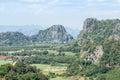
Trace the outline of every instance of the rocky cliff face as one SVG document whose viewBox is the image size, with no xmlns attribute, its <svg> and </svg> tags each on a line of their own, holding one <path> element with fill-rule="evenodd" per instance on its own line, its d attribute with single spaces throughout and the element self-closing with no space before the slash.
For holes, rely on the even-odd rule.
<svg viewBox="0 0 120 80">
<path fill-rule="evenodd" d="M 65 26 L 59 25 L 54 25 L 49 28 L 45 30 L 40 30 L 38 34 L 34 35 L 31 37 L 33 42 L 42 42 L 55 43 L 65 43 L 72 40 L 74 38 L 69 34 L 67 33 L 64 27 Z"/>
<path fill-rule="evenodd" d="M 81 55 L 81 57 L 82 59 L 91 61 L 94 65 L 95 64 L 99 63 L 99 59 L 103 56 L 104 51 L 103 50 L 103 46 L 97 46 L 93 49 L 92 54 L 90 49 L 90 47 L 88 51 L 83 51 Z"/>
<path fill-rule="evenodd" d="M 107 40 L 111 40 L 118 41 L 120 40 L 120 20 L 118 19 L 108 20 L 110 19 L 104 20 L 98 20 L 94 18 L 87 18 L 84 22 L 83 29 L 80 33 L 78 37 L 78 41 L 80 42 L 78 42 L 81 46 L 82 47 L 81 52 L 81 58 L 84 59 L 91 61 L 93 62 L 91 63 L 97 64 L 99 60 L 103 55 L 104 54 L 108 54 L 103 51 L 105 51 L 104 48 L 106 45 L 105 45 L 107 42 Z"/>
<path fill-rule="evenodd" d="M 120 36 L 116 34 L 114 34 L 110 36 L 109 39 L 110 40 L 114 40 L 119 41 L 120 40 Z"/>
<path fill-rule="evenodd" d="M 93 18 L 88 18 L 84 21 L 83 30 L 83 34 L 85 34 L 93 32 L 94 28 L 96 27 L 95 24 L 97 21 L 97 19 Z"/>
<path fill-rule="evenodd" d="M 89 43 L 98 42 L 105 41 L 103 40 L 110 38 L 108 37 L 112 38 L 111 37 L 115 39 L 115 41 L 117 37 L 117 40 L 119 36 L 120 38 L 120 20 L 118 19 L 108 20 L 110 19 L 104 20 L 98 20 L 94 18 L 87 18 L 84 22 L 83 30 L 81 31 L 78 37 L 79 43 L 83 43 L 81 44 L 85 43 Z M 112 36 L 115 35 L 117 36 Z"/>
</svg>

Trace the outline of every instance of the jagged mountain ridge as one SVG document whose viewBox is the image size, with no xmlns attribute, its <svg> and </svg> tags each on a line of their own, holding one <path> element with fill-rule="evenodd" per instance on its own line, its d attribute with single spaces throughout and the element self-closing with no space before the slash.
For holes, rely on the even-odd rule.
<svg viewBox="0 0 120 80">
<path fill-rule="evenodd" d="M 45 27 L 38 25 L 0 25 L 0 32 L 20 32 L 24 34 L 24 35 L 31 36 L 36 34 L 40 31 L 38 30 L 44 30 L 49 27 Z M 70 34 L 75 38 L 76 38 L 79 33 L 80 29 L 76 28 L 65 27 L 67 32 Z"/>
<path fill-rule="evenodd" d="M 64 27 L 65 26 L 59 25 L 54 25 L 49 28 L 44 30 L 40 30 L 38 34 L 31 36 L 32 41 L 35 42 L 46 42 L 59 43 L 65 43 L 70 41 L 74 38 L 69 34 L 67 33 Z"/>
<path fill-rule="evenodd" d="M 44 42 L 48 43 L 46 42 L 53 43 L 64 43 L 69 41 L 73 39 L 73 37 L 69 34 L 67 33 L 64 27 L 65 26 L 59 25 L 55 25 L 45 30 L 40 30 L 38 34 L 30 36 L 27 36 L 20 32 L 4 32 L 0 33 L 0 45 L 4 45 L 4 44 L 8 45 L 17 44 L 23 44 L 37 42 L 35 43 L 40 42 Z"/>
<path fill-rule="evenodd" d="M 80 54 L 81 52 L 81 58 L 84 59 L 91 61 L 93 62 L 91 63 L 97 64 L 99 62 L 100 58 L 104 57 L 102 56 L 107 54 L 112 52 L 109 51 L 111 50 L 108 50 L 109 48 L 107 50 L 108 52 L 108 53 L 105 52 L 107 51 L 105 50 L 107 46 L 107 44 L 106 46 L 107 42 L 111 43 L 109 42 L 113 42 L 113 44 L 110 44 L 108 45 L 112 47 L 112 45 L 117 44 L 115 43 L 120 41 L 120 20 L 118 19 L 113 19 L 109 20 L 111 19 L 103 20 L 98 20 L 95 18 L 87 18 L 84 22 L 83 29 L 78 36 L 78 39 L 77 37 L 79 45 L 82 46 L 81 50 Z M 118 44 L 116 46 L 120 44 L 118 42 Z M 116 52 L 115 54 L 117 54 Z M 116 49 L 117 51 L 117 48 Z"/>
<path fill-rule="evenodd" d="M 87 18 L 84 22 L 83 29 L 78 36 L 78 39 L 80 42 L 81 43 L 89 42 L 87 43 L 92 42 L 90 43 L 96 42 L 100 42 L 105 40 L 106 39 L 110 38 L 110 39 L 114 38 L 115 39 L 119 39 L 120 37 L 120 31 L 119 33 L 120 29 L 120 20 L 118 19 L 113 19 L 109 20 L 111 19 L 103 20 L 98 20 L 95 18 Z"/>
</svg>

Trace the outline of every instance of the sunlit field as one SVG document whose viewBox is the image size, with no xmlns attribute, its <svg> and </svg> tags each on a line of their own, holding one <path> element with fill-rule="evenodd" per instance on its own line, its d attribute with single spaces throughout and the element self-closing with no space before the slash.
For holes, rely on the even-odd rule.
<svg viewBox="0 0 120 80">
<path fill-rule="evenodd" d="M 0 60 L 0 65 L 7 64 L 8 63 L 12 63 L 12 61 L 1 59 Z"/>
</svg>

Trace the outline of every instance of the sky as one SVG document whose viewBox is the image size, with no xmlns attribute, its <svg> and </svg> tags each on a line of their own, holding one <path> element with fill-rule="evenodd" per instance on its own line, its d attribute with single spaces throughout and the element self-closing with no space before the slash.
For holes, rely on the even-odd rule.
<svg viewBox="0 0 120 80">
<path fill-rule="evenodd" d="M 57 24 L 61 24 L 67 27 L 78 29 L 82 29 L 83 25 L 83 21 L 87 18 L 91 18 L 106 19 L 111 19 L 120 18 L 120 0 L 0 0 L 0 25 L 30 25 L 32 24 L 36 25 L 40 25 L 44 27 L 49 27 L 52 25 Z"/>
</svg>

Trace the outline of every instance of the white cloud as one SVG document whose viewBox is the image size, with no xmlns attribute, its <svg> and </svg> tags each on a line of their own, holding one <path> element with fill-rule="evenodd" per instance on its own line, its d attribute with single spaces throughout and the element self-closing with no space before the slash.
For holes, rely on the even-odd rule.
<svg viewBox="0 0 120 80">
<path fill-rule="evenodd" d="M 95 0 L 86 0 L 89 2 L 93 2 Z"/>
<path fill-rule="evenodd" d="M 34 10 L 41 10 L 39 11 L 46 9 L 48 7 L 43 5 L 37 4 L 31 4 L 33 5 L 29 5 L 28 8 Z"/>
<path fill-rule="evenodd" d="M 31 3 L 43 2 L 46 0 L 21 0 L 19 1 Z"/>
<path fill-rule="evenodd" d="M 101 12 L 102 14 L 107 15 L 113 15 L 114 14 L 115 15 L 120 14 L 120 11 L 118 10 L 109 10 Z"/>
<path fill-rule="evenodd" d="M 3 11 L 5 8 L 5 6 L 1 5 L 0 6 L 0 11 Z"/>
<path fill-rule="evenodd" d="M 101 2 L 105 2 L 105 0 L 97 0 L 95 1 Z"/>
<path fill-rule="evenodd" d="M 49 7 L 45 5 L 35 4 L 31 4 L 33 5 L 29 5 L 28 8 L 31 12 L 32 10 L 32 13 L 36 15 L 41 14 L 48 13 L 49 11 Z"/>
<path fill-rule="evenodd" d="M 18 0 L 20 1 L 29 3 L 33 3 L 44 2 L 53 4 L 59 2 L 61 0 Z"/>
<path fill-rule="evenodd" d="M 105 2 L 105 0 L 86 0 L 89 2 L 87 3 L 96 2 Z"/>
<path fill-rule="evenodd" d="M 120 0 L 117 0 L 117 3 L 120 4 Z"/>
<path fill-rule="evenodd" d="M 43 14 L 53 14 L 53 8 L 55 8 L 55 6 L 53 7 L 50 5 L 55 5 L 61 0 L 36 0 L 36 2 L 31 2 L 34 0 L 29 1 L 33 4 L 29 4 L 27 7 L 32 13 L 36 15 Z M 42 3 L 37 3 L 37 1 L 40 2 L 44 2 Z M 24 0 L 27 1 L 29 0 Z"/>
<path fill-rule="evenodd" d="M 89 16 L 97 17 L 101 17 L 99 16 L 103 17 L 101 18 L 109 16 L 111 19 L 112 16 L 115 16 L 120 14 L 120 11 L 118 10 L 97 10 L 93 9 L 95 10 L 91 10 L 91 12 L 89 12 Z M 87 14 L 87 13 L 86 12 L 86 14 Z M 115 15 L 113 15 L 113 14 L 114 14 Z"/>
<path fill-rule="evenodd" d="M 90 6 L 94 6 L 101 5 L 105 5 L 110 4 L 106 1 L 108 0 L 87 0 L 87 5 Z"/>
<path fill-rule="evenodd" d="M 59 2 L 61 0 L 51 0 L 50 3 L 51 4 L 55 4 Z"/>
<path fill-rule="evenodd" d="M 28 8 L 33 9 L 41 9 L 39 8 L 44 7 L 38 4 L 33 4 L 28 6 L 30 7 Z"/>
</svg>

